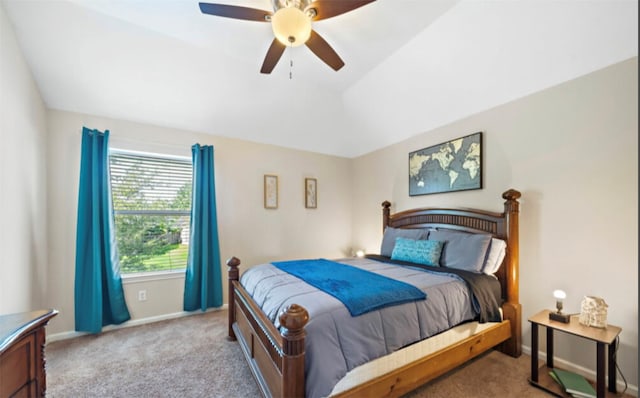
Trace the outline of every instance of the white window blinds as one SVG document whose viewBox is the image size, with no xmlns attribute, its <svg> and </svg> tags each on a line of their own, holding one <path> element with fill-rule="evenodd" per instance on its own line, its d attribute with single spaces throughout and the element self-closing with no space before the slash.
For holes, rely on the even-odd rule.
<svg viewBox="0 0 640 398">
<path fill-rule="evenodd" d="M 116 231 L 122 273 L 168 271 L 185 268 L 188 251 L 192 180 L 192 165 L 190 159 L 158 155 L 143 154 L 112 150 L 110 154 L 110 167 L 112 194 L 115 217 Z"/>
</svg>

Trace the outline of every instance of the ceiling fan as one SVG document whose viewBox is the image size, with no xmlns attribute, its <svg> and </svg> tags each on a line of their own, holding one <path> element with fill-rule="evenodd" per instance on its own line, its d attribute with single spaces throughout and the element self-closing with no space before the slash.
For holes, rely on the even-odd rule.
<svg viewBox="0 0 640 398">
<path fill-rule="evenodd" d="M 311 28 L 311 22 L 326 19 L 343 14 L 368 4 L 376 0 L 272 0 L 274 12 L 247 7 L 222 4 L 199 3 L 200 11 L 205 14 L 237 19 L 261 22 L 270 22 L 275 36 L 267 52 L 260 72 L 264 74 L 271 73 L 287 46 L 296 47 L 304 44 L 324 62 L 336 71 L 344 66 L 344 62 L 327 42 L 316 32 Z"/>
</svg>

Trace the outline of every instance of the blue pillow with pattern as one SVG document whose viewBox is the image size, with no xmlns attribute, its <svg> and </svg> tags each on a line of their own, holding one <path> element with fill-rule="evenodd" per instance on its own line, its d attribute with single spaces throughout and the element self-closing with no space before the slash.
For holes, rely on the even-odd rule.
<svg viewBox="0 0 640 398">
<path fill-rule="evenodd" d="M 440 241 L 430 240 L 416 240 L 398 237 L 395 244 L 391 257 L 391 259 L 438 267 L 444 243 Z"/>
</svg>

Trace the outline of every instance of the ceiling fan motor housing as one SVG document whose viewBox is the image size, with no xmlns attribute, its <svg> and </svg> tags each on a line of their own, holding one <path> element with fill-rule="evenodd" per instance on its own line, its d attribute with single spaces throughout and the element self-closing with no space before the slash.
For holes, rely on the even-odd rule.
<svg viewBox="0 0 640 398">
<path fill-rule="evenodd" d="M 293 7 L 303 11 L 312 3 L 312 0 L 272 0 L 274 11 L 275 12 L 283 8 L 288 8 Z"/>
<path fill-rule="evenodd" d="M 309 5 L 312 0 L 273 0 L 274 9 L 275 13 L 271 17 L 272 28 L 275 36 L 284 45 L 293 47 L 302 45 L 309 39 L 311 32 L 311 21 L 312 15 L 304 11 Z"/>
</svg>

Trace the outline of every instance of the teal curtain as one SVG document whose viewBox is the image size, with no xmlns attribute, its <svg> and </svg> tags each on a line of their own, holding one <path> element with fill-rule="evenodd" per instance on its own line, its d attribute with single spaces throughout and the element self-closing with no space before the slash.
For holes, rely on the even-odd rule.
<svg viewBox="0 0 640 398">
<path fill-rule="evenodd" d="M 185 279 L 184 302 L 184 310 L 189 312 L 199 308 L 203 311 L 211 307 L 220 307 L 223 303 L 221 272 L 221 266 L 217 220 L 214 168 L 214 146 L 201 146 L 197 144 L 192 147 L 193 179 L 189 250 Z"/>
<path fill-rule="evenodd" d="M 104 325 L 119 324 L 131 319 L 126 305 L 120 273 L 120 267 L 115 236 L 114 220 L 110 184 L 108 156 L 108 143 L 109 131 L 102 132 L 83 127 L 82 136 L 76 243 L 75 284 L 75 330 L 93 333 L 99 333 Z"/>
</svg>

